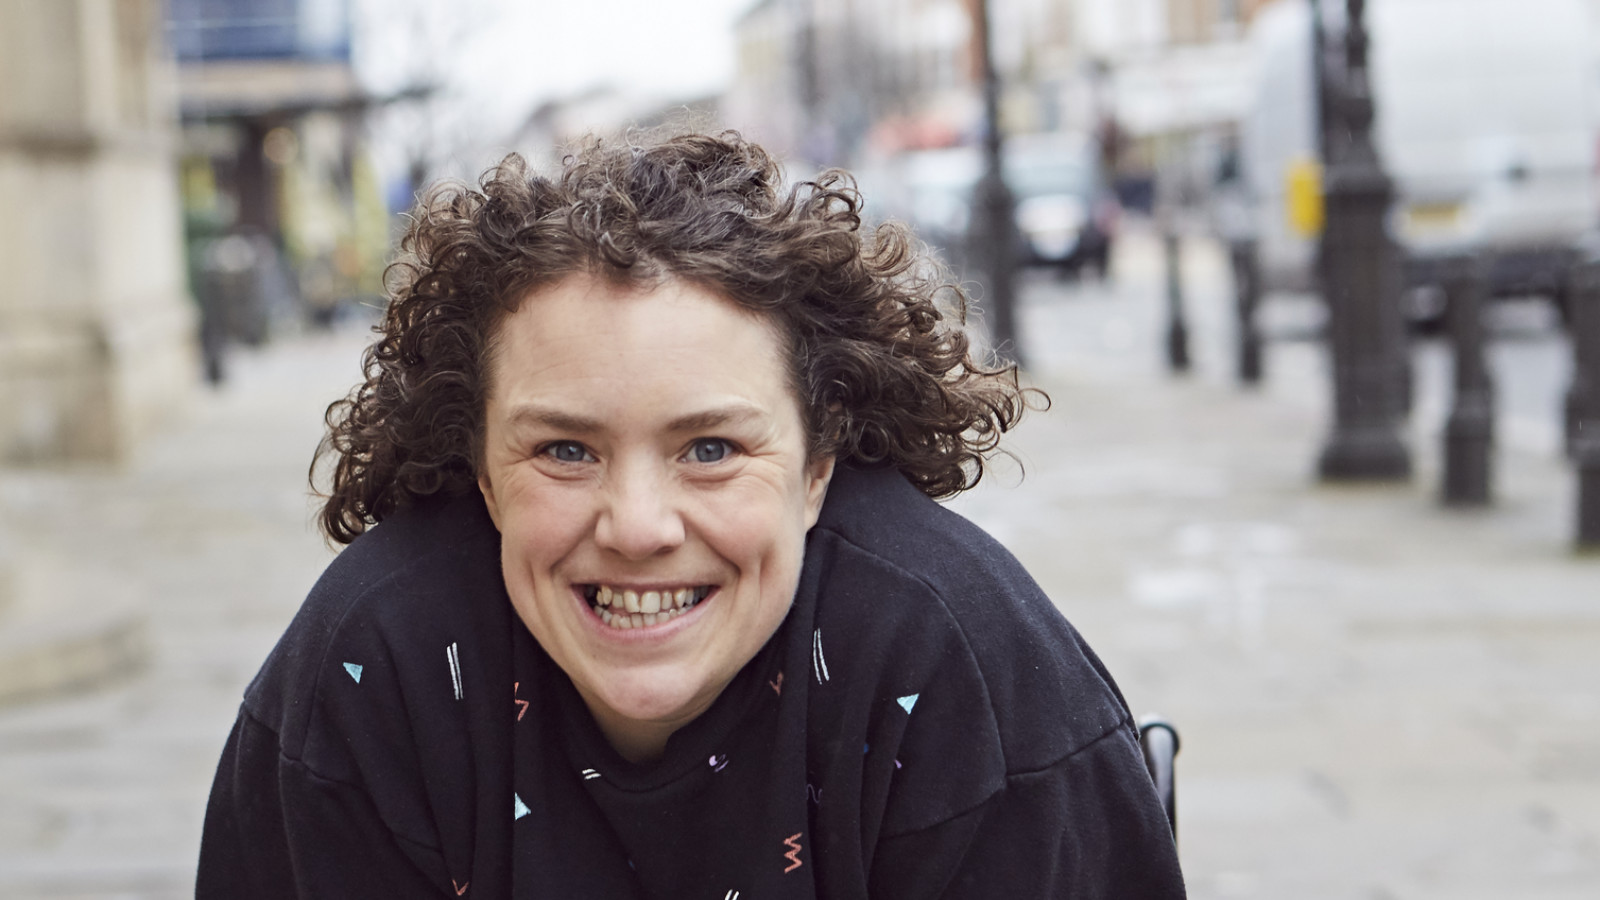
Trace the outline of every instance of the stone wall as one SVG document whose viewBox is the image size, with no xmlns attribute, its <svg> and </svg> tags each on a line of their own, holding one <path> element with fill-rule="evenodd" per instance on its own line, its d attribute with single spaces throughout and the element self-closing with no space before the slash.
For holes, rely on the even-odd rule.
<svg viewBox="0 0 1600 900">
<path fill-rule="evenodd" d="M 183 403 L 197 385 L 194 316 L 184 280 L 179 202 L 173 158 L 176 131 L 172 65 L 162 56 L 160 0 L 4 0 L 0 7 L 0 135 L 0 464 L 120 459 L 150 427 Z"/>
</svg>

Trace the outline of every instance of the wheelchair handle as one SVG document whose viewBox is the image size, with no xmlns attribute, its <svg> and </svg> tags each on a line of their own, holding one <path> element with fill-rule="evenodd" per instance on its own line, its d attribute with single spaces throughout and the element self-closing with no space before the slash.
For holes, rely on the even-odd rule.
<svg viewBox="0 0 1600 900">
<path fill-rule="evenodd" d="M 1177 730 L 1171 723 L 1156 715 L 1146 715 L 1139 720 L 1138 729 L 1140 743 L 1146 766 L 1160 799 L 1174 837 L 1177 829 L 1174 760 L 1180 748 L 1180 741 Z"/>
</svg>

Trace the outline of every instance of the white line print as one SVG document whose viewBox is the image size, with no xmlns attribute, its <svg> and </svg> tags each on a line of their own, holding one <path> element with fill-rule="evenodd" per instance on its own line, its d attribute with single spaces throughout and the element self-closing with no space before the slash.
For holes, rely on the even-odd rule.
<svg viewBox="0 0 1600 900">
<path fill-rule="evenodd" d="M 728 758 L 725 754 L 719 755 L 715 755 L 709 756 L 708 764 L 712 767 L 715 772 L 720 772 L 728 765 Z"/>
<path fill-rule="evenodd" d="M 819 685 L 831 679 L 828 670 L 822 648 L 820 628 L 814 630 L 813 651 L 814 669 Z"/>
<path fill-rule="evenodd" d="M 739 900 L 740 895 L 737 890 L 729 890 L 723 900 Z"/>
<path fill-rule="evenodd" d="M 463 700 L 463 692 L 457 644 L 453 642 L 447 649 L 447 659 L 450 669 L 455 700 Z"/>
<path fill-rule="evenodd" d="M 582 771 L 583 779 L 587 781 L 593 779 L 602 777 L 600 773 L 592 769 L 584 769 Z"/>
</svg>

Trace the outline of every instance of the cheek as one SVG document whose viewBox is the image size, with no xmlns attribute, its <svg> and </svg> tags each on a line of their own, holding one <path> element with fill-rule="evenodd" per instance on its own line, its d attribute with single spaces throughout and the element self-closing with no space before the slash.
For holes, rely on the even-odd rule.
<svg viewBox="0 0 1600 900">
<path fill-rule="evenodd" d="M 804 546 L 804 507 L 769 496 L 762 497 L 749 496 L 713 504 L 701 511 L 699 531 L 713 550 L 748 576 L 759 577 L 764 588 L 782 586 L 773 584 L 773 579 L 794 578 Z"/>
<path fill-rule="evenodd" d="M 513 484 L 503 496 L 501 502 L 502 535 L 508 560 L 529 568 L 552 565 L 566 555 L 583 538 L 586 518 L 583 513 L 585 502 L 581 493 L 550 485 Z M 532 574 L 535 578 L 541 573 L 535 570 Z"/>
</svg>

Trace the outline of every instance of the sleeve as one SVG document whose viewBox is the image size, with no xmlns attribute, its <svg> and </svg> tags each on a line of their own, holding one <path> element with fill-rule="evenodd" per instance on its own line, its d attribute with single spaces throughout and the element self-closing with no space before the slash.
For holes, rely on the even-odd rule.
<svg viewBox="0 0 1600 900">
<path fill-rule="evenodd" d="M 344 900 L 446 897 L 424 870 L 445 871 L 438 850 L 417 845 L 393 834 L 380 819 L 370 797 L 360 787 L 320 777 L 301 763 L 283 756 L 277 734 L 242 709 L 220 761 L 205 817 L 196 885 L 196 900 L 252 898 L 340 898 Z"/>
<path fill-rule="evenodd" d="M 888 838 L 880 842 L 868 887 L 873 900 L 909 900 L 913 899 L 972 900 L 1001 896 L 1038 898 L 1183 900 L 1185 891 L 1172 833 L 1144 766 L 1131 727 L 1120 727 L 1042 771 L 1008 776 L 1005 788 L 978 808 L 920 831 Z"/>
</svg>

